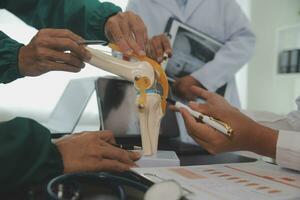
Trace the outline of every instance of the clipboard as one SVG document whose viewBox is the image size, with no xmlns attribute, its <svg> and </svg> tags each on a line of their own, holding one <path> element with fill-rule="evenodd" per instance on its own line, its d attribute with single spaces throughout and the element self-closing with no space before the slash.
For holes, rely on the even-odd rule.
<svg viewBox="0 0 300 200">
<path fill-rule="evenodd" d="M 219 50 L 224 44 L 220 41 L 190 26 L 178 20 L 177 18 L 171 17 L 168 21 L 164 32 L 168 35 L 171 45 L 173 49 L 173 54 L 172 58 L 167 61 L 164 65 L 165 70 L 167 75 L 170 79 L 177 79 L 189 75 L 194 72 L 200 69 L 207 63 L 213 60 L 216 54 Z M 224 96 L 226 88 L 226 84 L 221 87 L 217 89 L 216 93 Z"/>
</svg>

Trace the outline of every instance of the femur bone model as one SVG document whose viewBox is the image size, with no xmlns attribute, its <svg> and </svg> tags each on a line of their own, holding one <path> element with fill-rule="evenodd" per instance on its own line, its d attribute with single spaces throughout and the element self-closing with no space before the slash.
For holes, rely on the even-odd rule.
<svg viewBox="0 0 300 200">
<path fill-rule="evenodd" d="M 169 87 L 166 75 L 164 71 L 158 63 L 147 57 L 140 57 L 136 55 L 132 55 L 132 58 L 138 61 L 131 62 L 119 59 L 98 50 L 87 47 L 92 55 L 91 59 L 88 63 L 106 71 L 113 73 L 122 77 L 127 80 L 133 82 L 137 91 L 136 102 L 135 102 L 139 118 L 143 151 L 144 155 L 152 155 L 157 152 L 159 133 L 161 120 L 166 111 L 166 99 L 168 95 Z M 108 45 L 115 51 L 119 51 L 118 47 L 112 44 Z M 160 87 L 162 91 L 159 90 Z"/>
</svg>

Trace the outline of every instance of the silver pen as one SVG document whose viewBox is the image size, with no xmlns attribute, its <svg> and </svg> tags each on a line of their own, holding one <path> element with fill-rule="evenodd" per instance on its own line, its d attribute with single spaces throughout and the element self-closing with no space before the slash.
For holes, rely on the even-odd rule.
<svg viewBox="0 0 300 200">
<path fill-rule="evenodd" d="M 180 102 L 167 98 L 168 103 L 169 103 L 173 105 L 177 108 L 183 108 L 187 109 L 190 114 L 197 119 L 201 120 L 204 123 L 214 128 L 224 134 L 228 136 L 231 136 L 233 129 L 227 124 L 221 121 L 217 120 L 212 117 L 205 115 L 199 112 L 192 109 L 188 106 Z"/>
<path fill-rule="evenodd" d="M 85 40 L 77 43 L 80 45 L 94 45 L 95 44 L 106 45 L 109 43 L 103 40 Z"/>
</svg>

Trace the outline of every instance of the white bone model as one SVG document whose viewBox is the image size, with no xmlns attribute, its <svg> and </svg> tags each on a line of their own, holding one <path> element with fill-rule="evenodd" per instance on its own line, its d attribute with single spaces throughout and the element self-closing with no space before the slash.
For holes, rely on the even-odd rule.
<svg viewBox="0 0 300 200">
<path fill-rule="evenodd" d="M 88 63 L 103 70 L 107 71 L 120 76 L 129 81 L 133 82 L 135 87 L 139 93 L 136 98 L 136 103 L 140 124 L 143 151 L 144 155 L 152 155 L 157 152 L 160 124 L 164 113 L 162 109 L 162 99 L 160 95 L 154 92 L 146 91 L 156 86 L 156 79 L 158 75 L 153 68 L 150 63 L 145 61 L 141 61 L 131 62 L 122 60 L 111 56 L 99 50 L 94 49 L 87 47 L 87 50 L 91 51 L 92 57 Z"/>
</svg>

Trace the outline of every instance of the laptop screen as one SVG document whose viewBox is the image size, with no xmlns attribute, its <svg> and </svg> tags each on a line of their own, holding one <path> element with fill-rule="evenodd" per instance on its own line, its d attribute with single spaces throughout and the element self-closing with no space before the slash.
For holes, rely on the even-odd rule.
<svg viewBox="0 0 300 200">
<path fill-rule="evenodd" d="M 70 80 L 51 114 L 48 121 L 43 125 L 50 129 L 51 133 L 72 133 L 74 130 L 81 116 L 93 93 L 95 89 L 94 83 L 96 79 L 94 76 L 89 78 L 83 78 Z"/>
<path fill-rule="evenodd" d="M 128 81 L 120 79 L 116 77 L 100 77 L 96 82 L 96 90 L 98 102 L 100 120 L 101 126 L 101 130 L 112 130 L 116 137 L 136 136 L 140 136 L 139 121 L 135 105 L 136 97 L 136 91 L 132 83 Z M 163 118 L 161 124 L 160 133 L 160 137 L 175 137 L 179 136 L 179 131 L 174 111 L 167 110 L 166 114 Z"/>
</svg>

